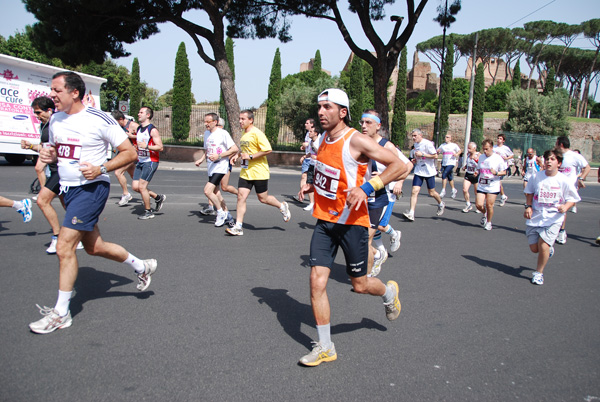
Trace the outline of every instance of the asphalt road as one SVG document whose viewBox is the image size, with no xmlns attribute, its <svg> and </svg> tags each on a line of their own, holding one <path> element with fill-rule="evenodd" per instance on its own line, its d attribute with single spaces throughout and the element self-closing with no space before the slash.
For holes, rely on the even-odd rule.
<svg viewBox="0 0 600 402">
<path fill-rule="evenodd" d="M 332 308 L 332 334 L 339 360 L 311 369 L 296 364 L 316 337 L 309 296 L 308 246 L 315 220 L 290 198 L 298 189 L 299 175 L 295 169 L 274 169 L 269 192 L 291 204 L 292 220 L 285 224 L 276 208 L 264 206 L 250 196 L 243 237 L 231 237 L 213 226 L 213 217 L 200 216 L 205 171 L 158 170 L 150 188 L 169 197 L 154 220 L 141 221 L 136 218 L 142 210 L 139 196 L 127 207 L 116 206 L 121 191 L 115 179 L 99 226 L 105 240 L 118 243 L 140 258 L 157 258 L 160 265 L 147 292 L 135 290 L 136 279 L 129 267 L 78 251 L 80 268 L 76 295 L 71 304 L 73 327 L 43 336 L 29 332 L 27 324 L 40 318 L 35 304 L 53 306 L 57 296 L 58 258 L 44 254 L 52 233 L 36 205 L 32 222 L 25 224 L 11 208 L 0 209 L 1 302 L 0 395 L 1 401 L 293 401 L 297 400 L 504 401 L 590 401 L 600 399 L 600 248 L 593 242 L 600 233 L 600 186 L 595 182 L 582 191 L 578 214 L 568 213 L 567 245 L 559 245 L 546 270 L 544 286 L 534 286 L 529 281 L 537 257 L 529 251 L 524 232 L 522 183 L 514 178 L 504 181 L 509 199 L 505 207 L 497 207 L 492 232 L 484 231 L 479 224 L 480 214 L 462 214 L 463 200 L 448 200 L 445 215 L 436 217 L 434 201 L 422 191 L 413 224 L 400 219 L 408 204 L 408 196 L 397 202 L 391 224 L 403 232 L 401 248 L 385 262 L 380 278 L 398 280 L 403 310 L 397 322 L 387 322 L 380 299 L 351 293 L 341 252 L 327 288 Z M 0 163 L 0 195 L 15 199 L 25 197 L 35 174 L 31 165 L 15 167 Z M 227 194 L 228 204 L 235 210 L 235 199 Z M 62 216 L 59 202 L 53 204 Z M 411 193 L 407 182 L 403 193 Z"/>
</svg>

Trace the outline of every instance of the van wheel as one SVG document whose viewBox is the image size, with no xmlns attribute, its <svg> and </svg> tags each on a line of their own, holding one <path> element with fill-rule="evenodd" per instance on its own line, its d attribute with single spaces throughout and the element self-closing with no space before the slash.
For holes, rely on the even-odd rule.
<svg viewBox="0 0 600 402">
<path fill-rule="evenodd" d="M 20 165 L 25 161 L 26 157 L 25 155 L 17 154 L 9 154 L 11 155 L 6 155 L 4 156 L 7 162 L 12 165 Z"/>
</svg>

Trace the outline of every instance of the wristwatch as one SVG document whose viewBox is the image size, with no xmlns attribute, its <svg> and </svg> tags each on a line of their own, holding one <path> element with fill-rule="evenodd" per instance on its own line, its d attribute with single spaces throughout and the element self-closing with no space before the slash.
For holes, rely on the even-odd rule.
<svg viewBox="0 0 600 402">
<path fill-rule="evenodd" d="M 249 157 L 251 161 L 253 159 L 253 155 L 251 154 L 249 154 Z"/>
<path fill-rule="evenodd" d="M 101 174 L 106 174 L 107 172 L 107 170 L 105 166 L 103 165 L 101 165 L 100 168 Z"/>
<path fill-rule="evenodd" d="M 525 209 L 532 208 L 532 205 L 528 204 L 524 204 Z"/>
</svg>

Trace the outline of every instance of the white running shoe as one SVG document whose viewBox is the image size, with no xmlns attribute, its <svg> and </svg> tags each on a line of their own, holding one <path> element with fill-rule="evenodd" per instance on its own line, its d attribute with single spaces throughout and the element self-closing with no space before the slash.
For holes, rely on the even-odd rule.
<svg viewBox="0 0 600 402">
<path fill-rule="evenodd" d="M 549 249 L 549 258 L 552 258 L 555 252 L 554 248 L 552 245 Z"/>
<path fill-rule="evenodd" d="M 466 204 L 465 208 L 461 211 L 464 213 L 467 213 L 473 209 L 472 204 Z"/>
<path fill-rule="evenodd" d="M 217 210 L 217 215 L 216 219 L 215 224 L 216 227 L 220 227 L 223 226 L 227 218 L 227 213 L 224 211 L 218 212 Z"/>
<path fill-rule="evenodd" d="M 474 210 L 477 212 L 475 213 L 481 214 L 482 212 L 478 209 Z"/>
<path fill-rule="evenodd" d="M 387 251 L 383 250 L 379 250 L 380 252 L 380 256 L 379 258 L 375 258 L 374 261 L 371 273 L 371 277 L 375 277 L 378 276 L 381 271 L 381 267 L 383 263 L 387 260 L 388 256 L 388 255 Z"/>
<path fill-rule="evenodd" d="M 129 193 L 125 194 L 123 194 L 119 202 L 118 203 L 119 206 L 124 206 L 128 204 L 132 199 L 133 198 L 131 194 Z"/>
<path fill-rule="evenodd" d="M 23 199 L 21 201 L 23 205 L 21 208 L 16 211 L 21 214 L 23 217 L 23 222 L 26 223 L 30 222 L 32 218 L 32 213 L 31 206 L 32 204 L 30 199 Z"/>
<path fill-rule="evenodd" d="M 439 193 L 440 198 L 444 198 L 446 194 L 446 193 L 445 189 L 441 189 L 443 190 Z"/>
<path fill-rule="evenodd" d="M 396 230 L 390 241 L 390 251 L 394 252 L 398 250 L 400 248 L 401 244 L 401 236 L 402 234 L 400 230 Z"/>
<path fill-rule="evenodd" d="M 571 210 L 571 212 L 576 214 L 577 212 L 577 206 L 573 206 Z"/>
<path fill-rule="evenodd" d="M 451 197 L 453 199 L 455 199 L 457 194 L 457 190 L 454 188 L 453 190 L 452 188 Z"/>
<path fill-rule="evenodd" d="M 443 201 L 438 205 L 436 213 L 437 216 L 441 216 L 444 212 L 445 207 L 445 203 Z"/>
<path fill-rule="evenodd" d="M 51 242 L 49 247 L 47 248 L 46 253 L 49 254 L 56 254 L 56 252 L 57 236 L 52 235 Z"/>
<path fill-rule="evenodd" d="M 145 267 L 144 272 L 137 275 L 138 279 L 137 289 L 140 291 L 146 290 L 149 286 L 151 282 L 151 277 L 155 272 L 157 268 L 157 259 L 148 259 L 143 261 Z"/>
<path fill-rule="evenodd" d="M 314 203 L 310 203 L 305 207 L 302 209 L 305 211 L 312 211 L 313 207 L 314 207 Z"/>
<path fill-rule="evenodd" d="M 216 215 L 216 212 L 213 207 L 208 206 L 199 211 L 203 215 Z"/>
<path fill-rule="evenodd" d="M 535 271 L 534 271 L 532 275 L 532 281 L 531 279 L 532 284 L 541 285 L 543 285 L 543 274 L 539 272 Z"/>
<path fill-rule="evenodd" d="M 505 195 L 501 195 L 500 200 L 499 206 L 501 207 L 505 205 L 505 203 L 508 199 L 509 198 Z"/>
<path fill-rule="evenodd" d="M 487 223 L 487 219 L 485 215 L 481 218 L 480 223 L 484 228 Z"/>
<path fill-rule="evenodd" d="M 236 225 L 232 226 L 234 227 L 228 227 L 224 230 L 230 235 L 235 236 L 242 236 L 243 234 L 243 228 Z"/>
<path fill-rule="evenodd" d="M 484 224 L 484 229 L 489 231 L 492 230 L 492 223 L 490 222 L 486 222 L 485 226 Z"/>
<path fill-rule="evenodd" d="M 47 334 L 56 330 L 70 327 L 72 324 L 72 318 L 69 310 L 64 317 L 59 316 L 58 312 L 53 308 L 45 307 L 47 306 L 41 307 L 36 305 L 41 313 L 44 317 L 37 321 L 30 323 L 29 327 L 32 332 L 39 334 Z"/>
<path fill-rule="evenodd" d="M 567 235 L 565 230 L 560 230 L 558 234 L 556 239 L 556 243 L 560 244 L 564 244 L 566 243 Z"/>
<path fill-rule="evenodd" d="M 414 212 L 406 210 L 403 214 L 404 218 L 412 222 L 415 218 L 414 217 Z"/>
<path fill-rule="evenodd" d="M 85 248 L 84 247 L 81 241 L 80 241 L 77 246 L 76 248 L 77 250 L 81 250 Z"/>
<path fill-rule="evenodd" d="M 288 222 L 289 221 L 291 217 L 291 213 L 288 206 L 287 202 L 282 202 L 282 208 L 280 208 L 280 212 L 282 213 L 284 222 Z"/>
</svg>

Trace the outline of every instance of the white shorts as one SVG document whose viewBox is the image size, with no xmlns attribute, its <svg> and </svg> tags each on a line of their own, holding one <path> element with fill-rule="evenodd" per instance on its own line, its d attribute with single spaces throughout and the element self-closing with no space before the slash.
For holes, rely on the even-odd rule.
<svg viewBox="0 0 600 402">
<path fill-rule="evenodd" d="M 527 236 L 529 245 L 538 243 L 538 239 L 540 238 L 551 247 L 554 245 L 556 239 L 562 225 L 562 221 L 558 223 L 555 223 L 549 226 L 541 227 L 527 226 L 525 235 Z"/>
</svg>

